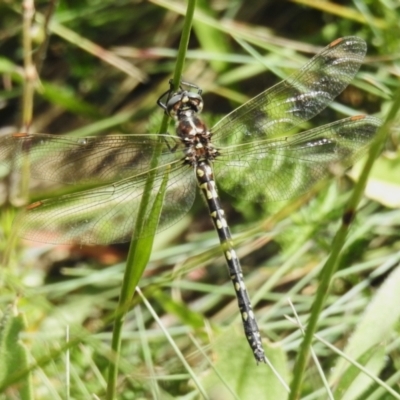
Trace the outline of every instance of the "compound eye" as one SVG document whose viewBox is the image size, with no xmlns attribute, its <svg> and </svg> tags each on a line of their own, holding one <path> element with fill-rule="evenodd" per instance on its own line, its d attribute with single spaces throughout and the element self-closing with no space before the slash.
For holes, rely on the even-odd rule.
<svg viewBox="0 0 400 400">
<path fill-rule="evenodd" d="M 167 105 L 167 110 L 168 114 L 171 114 L 171 110 L 172 112 L 175 108 L 176 109 L 177 104 L 181 102 L 182 98 L 182 94 L 180 93 L 176 93 L 168 100 Z"/>
<path fill-rule="evenodd" d="M 198 113 L 200 113 L 202 111 L 203 107 L 203 100 L 201 96 L 199 94 L 194 100 L 193 98 L 192 105 L 193 103 L 196 107 L 197 114 Z"/>
<path fill-rule="evenodd" d="M 167 106 L 166 106 L 168 114 L 172 117 L 177 117 L 178 113 L 187 110 L 192 110 L 197 113 L 200 113 L 203 108 L 203 101 L 201 96 L 197 93 L 193 93 L 186 91 L 182 91 L 180 92 L 174 93 L 167 103 Z"/>
</svg>

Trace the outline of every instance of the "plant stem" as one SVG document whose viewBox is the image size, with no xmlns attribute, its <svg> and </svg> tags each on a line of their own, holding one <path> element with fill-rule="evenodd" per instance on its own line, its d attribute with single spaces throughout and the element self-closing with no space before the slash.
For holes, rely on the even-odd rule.
<svg viewBox="0 0 400 400">
<path fill-rule="evenodd" d="M 162 204 L 158 208 L 156 203 L 163 197 L 163 193 L 160 193 L 160 197 L 157 197 L 153 205 L 149 204 L 149 200 L 151 195 L 154 181 L 157 170 L 158 159 L 161 153 L 163 143 L 160 139 L 158 146 L 155 149 L 151 163 L 150 171 L 154 171 L 149 176 L 140 206 L 139 212 L 127 259 L 126 267 L 122 285 L 119 303 L 114 324 L 112 343 L 112 349 L 114 357 L 110 362 L 108 377 L 107 392 L 106 400 L 115 400 L 119 358 L 121 346 L 121 337 L 123 325 L 126 313 L 128 310 L 136 288 L 150 258 L 152 248 L 157 226 L 147 226 L 145 217 L 148 213 L 149 208 L 153 207 L 150 213 L 161 213 Z M 196 0 L 189 0 L 182 34 L 179 49 L 173 80 L 174 88 L 178 88 L 184 64 L 189 40 Z M 168 116 L 164 115 L 160 129 L 160 133 L 167 132 Z M 159 220 L 157 216 L 150 215 L 151 221 Z M 164 192 L 167 185 L 167 181 L 164 185 Z M 145 229 L 145 237 L 142 236 Z"/>
</svg>

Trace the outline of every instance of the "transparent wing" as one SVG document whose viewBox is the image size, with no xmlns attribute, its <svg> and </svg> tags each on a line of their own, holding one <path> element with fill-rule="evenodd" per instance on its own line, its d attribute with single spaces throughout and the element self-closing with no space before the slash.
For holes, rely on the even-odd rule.
<svg viewBox="0 0 400 400">
<path fill-rule="evenodd" d="M 359 157 L 365 153 L 381 123 L 380 119 L 362 115 L 348 118 L 279 140 L 260 140 L 221 149 L 221 154 L 214 163 L 214 167 L 216 178 L 221 187 L 235 196 L 239 196 L 254 201 L 273 201 L 286 199 L 297 196 L 307 191 L 319 180 L 328 174 L 331 168 L 339 165 L 345 168 L 354 163 Z"/>
<path fill-rule="evenodd" d="M 101 137 L 71 138 L 67 136 L 44 134 L 17 134 L 6 136 L 0 138 L 0 164 L 5 165 L 8 169 L 19 170 L 27 167 L 32 178 L 54 182 L 73 184 L 89 183 L 93 184 L 109 182 L 126 178 L 147 171 L 150 167 L 151 158 L 160 137 L 170 144 L 171 148 L 175 146 L 176 137 L 168 135 L 113 135 Z M 182 151 L 171 152 L 164 142 L 162 154 L 160 158 L 160 164 L 166 164 L 177 160 L 183 157 Z"/>
<path fill-rule="evenodd" d="M 138 215 L 139 207 L 149 172 L 148 172 L 112 184 L 51 199 L 39 201 L 31 205 L 17 217 L 14 228 L 18 236 L 34 241 L 57 244 L 62 243 L 66 244 L 70 243 L 88 245 L 118 243 L 129 241 L 131 237 Z M 150 196 L 147 209 L 151 210 L 152 206 L 159 191 L 165 173 L 168 169 L 169 177 L 166 192 L 159 221 L 154 221 L 150 214 L 146 215 L 147 224 L 159 222 L 158 231 L 162 230 L 176 222 L 189 210 L 193 203 L 196 191 L 196 181 L 192 169 L 178 161 L 167 166 L 163 164 L 157 168 L 153 189 Z"/>
<path fill-rule="evenodd" d="M 335 40 L 315 56 L 301 69 L 290 77 L 255 97 L 219 121 L 212 130 L 214 144 L 219 147 L 243 143 L 263 138 L 274 138 L 316 115 L 328 105 L 338 94 L 342 92 L 352 79 L 360 67 L 366 52 L 366 44 L 362 39 L 355 37 L 347 37 Z"/>
</svg>

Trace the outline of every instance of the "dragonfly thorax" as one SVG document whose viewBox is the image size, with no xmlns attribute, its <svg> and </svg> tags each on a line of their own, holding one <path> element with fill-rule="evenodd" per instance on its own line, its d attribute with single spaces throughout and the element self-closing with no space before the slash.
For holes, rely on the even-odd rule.
<svg viewBox="0 0 400 400">
<path fill-rule="evenodd" d="M 185 147 L 185 154 L 184 163 L 195 167 L 201 161 L 213 161 L 219 154 L 211 143 L 211 134 L 202 120 L 198 116 L 203 107 L 203 101 L 200 94 L 186 91 L 181 91 L 174 94 L 168 102 L 166 108 L 169 115 L 177 121 L 176 132 Z"/>
</svg>

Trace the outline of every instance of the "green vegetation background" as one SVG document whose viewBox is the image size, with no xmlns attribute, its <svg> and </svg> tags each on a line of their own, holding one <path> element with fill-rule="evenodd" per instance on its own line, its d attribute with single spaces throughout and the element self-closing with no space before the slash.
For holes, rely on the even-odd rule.
<svg viewBox="0 0 400 400">
<path fill-rule="evenodd" d="M 28 123 L 30 131 L 83 136 L 110 133 L 156 133 L 163 115 L 155 101 L 167 88 L 174 69 L 186 5 L 183 1 L 84 1 L 36 2 L 33 25 L 26 36 L 30 37 L 33 60 L 39 69 L 40 81 L 36 81 L 32 119 L 26 99 L 29 88 L 22 69 L 28 46 L 22 42 L 26 12 L 19 1 L 0 2 L 0 135 L 16 132 Z M 173 227 L 157 235 L 150 263 L 139 285 L 152 308 L 142 303 L 128 312 L 124 326 L 116 399 L 153 398 L 284 399 L 288 394 L 267 366 L 256 366 L 243 337 L 235 299 L 213 230 L 200 197 L 188 216 Z M 222 116 L 302 66 L 315 53 L 337 37 L 360 35 L 369 44 L 366 60 L 354 82 L 334 104 L 309 124 L 313 126 L 364 112 L 384 118 L 399 85 L 400 57 L 400 7 L 397 1 L 242 1 L 201 1 L 197 6 L 183 79 L 198 84 L 204 90 L 205 117 L 210 126 Z M 19 241 L 7 266 L 3 264 L 0 297 L 0 382 L 0 399 L 76 399 L 105 398 L 113 317 L 123 276 L 127 245 L 91 248 L 43 245 Z M 309 362 L 302 397 L 328 399 L 322 376 L 328 380 L 336 399 L 381 399 L 398 398 L 389 388 L 399 392 L 399 339 L 400 179 L 399 124 L 394 122 L 383 153 L 376 164 L 354 225 L 350 231 L 321 321 L 314 349 L 319 362 Z M 309 195 L 285 204 L 256 205 L 220 193 L 244 269 L 245 278 L 271 361 L 284 381 L 289 382 L 301 337 L 299 329 L 283 316 L 294 314 L 287 301 L 290 296 L 302 323 L 306 323 L 321 266 L 328 255 L 353 181 L 343 175 L 320 186 Z M 1 252 L 9 252 L 11 223 L 19 207 L 11 196 L 8 176 L 2 176 Z M 344 350 L 349 357 L 367 367 L 372 377 L 360 372 L 361 366 L 348 366 L 336 349 Z M 151 313 L 156 313 L 177 349 L 173 347 Z M 47 13 L 51 15 L 48 44 L 44 28 Z M 30 192 L 31 202 L 43 196 L 42 189 Z"/>
</svg>

